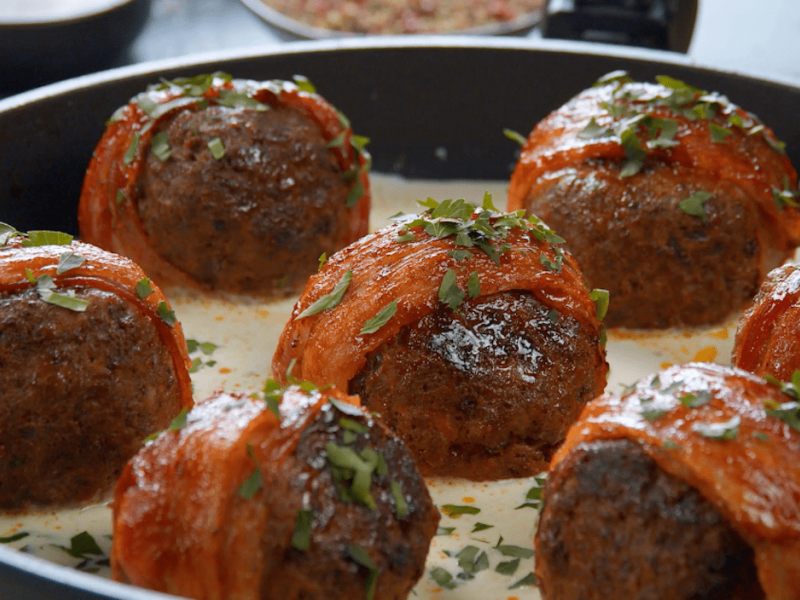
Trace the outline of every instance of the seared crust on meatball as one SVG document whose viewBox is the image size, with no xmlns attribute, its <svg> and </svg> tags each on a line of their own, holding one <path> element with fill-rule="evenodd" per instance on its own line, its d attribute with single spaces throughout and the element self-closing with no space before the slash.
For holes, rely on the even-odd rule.
<svg viewBox="0 0 800 600">
<path fill-rule="evenodd" d="M 266 110 L 212 106 L 204 111 L 182 111 L 158 128 L 167 134 L 172 151 L 166 162 L 149 152 L 139 181 L 137 209 L 146 235 L 160 255 L 208 289 L 220 289 L 243 293 L 258 293 L 270 289 L 294 291 L 316 269 L 321 251 L 332 252 L 349 242 L 349 211 L 344 207 L 351 184 L 344 179 L 342 166 L 327 146 L 328 142 L 313 119 L 283 106 Z M 217 160 L 209 151 L 208 142 L 218 137 L 226 152 Z"/>
<path fill-rule="evenodd" d="M 755 295 L 764 268 L 778 265 L 784 256 L 761 257 L 760 248 L 770 247 L 766 228 L 759 210 L 743 190 L 730 182 L 713 179 L 689 168 L 658 162 L 647 163 L 639 177 L 620 179 L 619 174 L 623 161 L 592 160 L 568 170 L 533 191 L 524 204 L 556 230 L 565 232 L 568 247 L 585 274 L 589 287 L 606 287 L 612 299 L 606 319 L 607 326 L 633 326 L 641 328 L 663 328 L 679 326 L 701 326 L 722 321 Z M 705 220 L 689 214 L 680 208 L 680 202 L 698 191 L 709 191 L 713 196 L 704 204 Z"/>
<path fill-rule="evenodd" d="M 296 600 L 316 598 L 404 600 L 422 574 L 429 547 L 440 517 L 406 447 L 372 416 L 350 403 L 359 401 L 330 388 L 323 393 L 292 387 L 273 393 L 274 406 L 270 410 L 263 401 L 244 394 L 218 394 L 195 406 L 182 429 L 165 432 L 130 460 L 115 491 L 114 530 L 111 564 L 114 578 L 135 585 L 197 599 L 256 598 L 267 600 Z"/>
<path fill-rule="evenodd" d="M 703 600 L 755 600 L 766 597 L 758 582 L 753 551 L 711 504 L 696 490 L 677 477 L 667 474 L 633 442 L 626 440 L 607 440 L 579 445 L 550 474 L 544 492 L 544 507 L 540 517 L 536 539 L 537 580 L 545 600 L 626 598 L 632 600 L 660 600 L 664 598 Z"/>
<path fill-rule="evenodd" d="M 402 437 L 416 457 L 420 469 L 427 474 L 466 477 L 479 480 L 518 477 L 545 470 L 554 451 L 586 402 L 595 396 L 596 333 L 590 327 L 543 305 L 529 292 L 510 291 L 466 301 L 457 314 L 444 306 L 401 331 L 367 356 L 366 366 L 350 383 L 350 393 L 358 394 L 367 408 L 381 415 L 384 422 Z"/>
<path fill-rule="evenodd" d="M 4 390 L 0 412 L 0 508 L 22 508 L 29 505 L 56 505 L 91 499 L 97 491 L 110 489 L 127 461 L 149 434 L 167 426 L 180 407 L 180 392 L 170 354 L 160 341 L 155 325 L 116 295 L 94 289 L 76 289 L 76 297 L 90 301 L 85 312 L 75 312 L 41 302 L 35 290 L 0 296 L 0 388 Z"/>
</svg>

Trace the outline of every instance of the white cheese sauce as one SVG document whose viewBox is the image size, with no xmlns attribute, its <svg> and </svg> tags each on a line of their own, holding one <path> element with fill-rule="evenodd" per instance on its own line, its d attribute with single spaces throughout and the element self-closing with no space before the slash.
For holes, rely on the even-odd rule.
<svg viewBox="0 0 800 600">
<path fill-rule="evenodd" d="M 442 511 L 440 533 L 433 539 L 425 572 L 410 598 L 422 600 L 540 600 L 536 586 L 526 584 L 533 569 L 533 540 L 538 514 L 535 504 L 537 492 L 528 493 L 541 485 L 533 478 L 480 483 L 444 478 L 432 478 L 427 481 L 433 501 Z M 216 390 L 258 392 L 270 374 L 270 365 L 279 335 L 291 312 L 295 299 L 269 303 L 236 304 L 230 301 L 183 296 L 170 299 L 188 339 L 201 343 L 190 355 L 197 365 L 192 375 L 196 399 L 203 399 Z M 107 558 L 111 543 L 111 512 L 108 505 L 102 504 L 85 508 L 42 513 L 0 515 L 0 537 L 5 545 L 74 568 L 91 571 L 99 576 L 110 577 Z M 619 392 L 642 377 L 667 366 L 697 360 L 729 364 L 736 324 L 734 317 L 726 325 L 700 331 L 648 333 L 609 331 L 607 344 L 608 360 L 611 366 L 607 391 Z M 418 212 L 416 200 L 462 198 L 479 205 L 488 190 L 499 208 L 505 205 L 507 182 L 413 181 L 376 174 L 372 176 L 373 196 L 372 231 L 387 225 L 386 218 L 399 212 Z M 92 554 L 78 544 L 88 536 L 77 539 L 73 548 L 72 537 L 88 531 L 102 554 Z M 448 515 L 444 505 L 477 508 L 478 513 Z"/>
</svg>

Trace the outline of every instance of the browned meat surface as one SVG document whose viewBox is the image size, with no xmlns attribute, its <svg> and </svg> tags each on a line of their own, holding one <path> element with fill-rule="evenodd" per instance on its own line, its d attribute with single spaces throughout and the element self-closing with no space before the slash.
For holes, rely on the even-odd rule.
<svg viewBox="0 0 800 600">
<path fill-rule="evenodd" d="M 620 161 L 595 160 L 571 169 L 537 189 L 535 196 L 527 199 L 525 205 L 556 230 L 565 232 L 567 246 L 582 268 L 590 287 L 606 287 L 611 299 L 606 319 L 607 326 L 633 326 L 641 328 L 662 328 L 682 325 L 700 326 L 721 321 L 755 295 L 762 275 L 762 262 L 774 266 L 783 259 L 767 255 L 761 259 L 760 248 L 770 247 L 766 228 L 757 207 L 740 188 L 728 181 L 717 180 L 689 168 L 656 162 L 644 167 L 640 177 L 619 179 Z M 706 222 L 681 210 L 679 202 L 700 190 L 711 192 L 713 197 L 704 204 Z"/>
<path fill-rule="evenodd" d="M 385 423 L 405 440 L 424 473 L 459 476 L 474 479 L 500 479 L 527 475 L 545 470 L 550 457 L 583 407 L 595 394 L 597 337 L 594 331 L 571 316 L 558 314 L 526 292 L 508 291 L 464 302 L 458 314 L 443 306 L 414 324 L 404 326 L 399 333 L 368 355 L 365 368 L 350 382 L 350 392 L 360 395 L 365 406 L 381 415 Z"/>
<path fill-rule="evenodd" d="M 138 212 L 148 238 L 161 256 L 208 288 L 250 293 L 274 287 L 297 288 L 315 268 L 322 251 L 332 252 L 345 244 L 349 231 L 350 212 L 343 208 L 350 186 L 318 125 L 293 109 L 278 107 L 266 111 L 212 106 L 204 111 L 183 111 L 159 128 L 168 133 L 172 152 L 166 163 L 149 152 L 139 185 Z M 226 154 L 217 161 L 206 146 L 214 137 L 222 140 Z"/>
<path fill-rule="evenodd" d="M 10 509 L 36 505 L 68 504 L 87 500 L 113 485 L 125 464 L 149 434 L 166 427 L 181 407 L 181 395 L 171 356 L 150 319 L 117 295 L 95 289 L 75 288 L 77 297 L 91 301 L 85 312 L 76 312 L 42 302 L 34 289 L 0 295 L 0 411 L 0 507 Z"/>
<path fill-rule="evenodd" d="M 605 600 L 612 598 L 631 600 L 712 600 L 757 600 L 765 596 L 758 583 L 752 550 L 703 496 L 680 479 L 667 474 L 631 440 L 606 440 L 578 445 L 551 473 L 544 492 L 544 505 L 536 536 L 536 573 L 545 600 Z"/>
</svg>

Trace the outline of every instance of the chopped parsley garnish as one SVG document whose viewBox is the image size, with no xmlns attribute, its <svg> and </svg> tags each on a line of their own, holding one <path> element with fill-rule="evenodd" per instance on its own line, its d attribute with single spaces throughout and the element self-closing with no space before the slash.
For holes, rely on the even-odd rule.
<svg viewBox="0 0 800 600">
<path fill-rule="evenodd" d="M 237 92 L 223 88 L 219 92 L 219 98 L 215 100 L 216 104 L 230 108 L 250 108 L 259 111 L 265 111 L 270 110 L 270 107 L 258 101 L 244 92 Z"/>
<path fill-rule="evenodd" d="M 452 269 L 448 269 L 442 280 L 438 293 L 438 299 L 449 307 L 453 311 L 457 310 L 466 295 L 455 283 L 456 277 L 456 272 Z"/>
<path fill-rule="evenodd" d="M 252 449 L 252 445 L 248 442 L 247 447 L 247 452 L 254 466 L 254 469 L 248 477 L 241 485 L 238 490 L 238 494 L 242 499 L 251 499 L 262 486 L 262 480 L 260 468 L 257 462 Z"/>
<path fill-rule="evenodd" d="M 294 83 L 296 84 L 299 90 L 307 93 L 314 94 L 316 93 L 316 88 L 312 82 L 306 77 L 301 75 L 294 75 L 293 78 Z"/>
<path fill-rule="evenodd" d="M 459 566 L 467 576 L 472 576 L 476 573 L 489 568 L 489 564 L 488 557 L 485 552 L 481 552 L 478 547 L 469 545 L 456 554 Z M 464 578 L 472 578 L 470 577 L 461 577 Z"/>
<path fill-rule="evenodd" d="M 471 532 L 472 533 L 474 533 L 486 530 L 495 527 L 492 525 L 490 525 L 478 522 L 474 526 Z"/>
<path fill-rule="evenodd" d="M 445 589 L 454 589 L 457 583 L 453 581 L 453 575 L 445 569 L 441 567 L 434 567 L 430 569 L 429 574 L 436 584 Z"/>
<path fill-rule="evenodd" d="M 380 572 L 373 562 L 364 548 L 358 545 L 347 545 L 347 550 L 349 557 L 361 566 L 365 567 L 370 571 L 366 581 L 366 592 L 367 600 L 372 600 L 378 577 Z"/>
<path fill-rule="evenodd" d="M 577 135 L 579 138 L 586 139 L 593 139 L 613 135 L 613 130 L 607 127 L 603 127 L 597 124 L 593 116 L 589 122 Z"/>
<path fill-rule="evenodd" d="M 445 504 L 440 507 L 441 509 L 446 515 L 451 517 L 463 514 L 477 514 L 481 512 L 480 508 L 472 506 L 460 505 Z"/>
<path fill-rule="evenodd" d="M 323 295 L 298 315 L 295 319 L 301 319 L 334 307 L 340 303 L 350 283 L 352 276 L 352 271 L 348 270 L 334 287 L 331 293 Z"/>
<path fill-rule="evenodd" d="M 770 400 L 765 400 L 764 405 L 767 415 L 777 418 L 783 421 L 792 428 L 800 432 L 800 402 L 796 401 L 780 403 Z"/>
<path fill-rule="evenodd" d="M 130 164 L 134 159 L 136 155 L 138 147 L 140 132 L 135 132 L 127 149 L 123 157 L 123 164 L 126 166 Z"/>
<path fill-rule="evenodd" d="M 157 310 L 158 314 L 162 321 L 170 327 L 174 327 L 176 320 L 176 315 L 174 311 L 170 308 L 166 301 L 160 301 L 157 306 Z"/>
<path fill-rule="evenodd" d="M 156 157 L 162 162 L 164 162 L 168 160 L 171 154 L 171 147 L 170 147 L 168 134 L 165 130 L 154 134 L 151 145 L 151 150 Z"/>
<path fill-rule="evenodd" d="M 597 288 L 591 291 L 590 298 L 596 305 L 596 314 L 598 320 L 602 321 L 606 315 L 609 304 L 609 292 L 606 290 Z"/>
<path fill-rule="evenodd" d="M 27 239 L 22 242 L 22 247 L 36 247 L 48 245 L 63 245 L 67 246 L 71 244 L 73 240 L 73 236 L 62 232 L 42 230 L 27 231 Z"/>
<path fill-rule="evenodd" d="M 706 225 L 707 219 L 704 207 L 705 203 L 712 198 L 712 194 L 703 190 L 699 190 L 683 200 L 679 201 L 679 207 L 684 213 L 701 218 L 702 222 Z"/>
<path fill-rule="evenodd" d="M 319 260 L 318 267 L 318 271 L 322 269 L 323 266 L 327 260 L 327 254 L 328 253 L 324 252 L 319 256 L 318 262 Z"/>
<path fill-rule="evenodd" d="M 279 405 L 283 395 L 284 389 L 279 382 L 270 378 L 265 383 L 263 393 L 264 391 L 265 400 L 268 409 L 280 420 L 281 417 L 279 409 Z"/>
<path fill-rule="evenodd" d="M 501 562 L 495 567 L 495 571 L 500 574 L 510 576 L 515 574 L 519 566 L 521 559 L 517 558 L 510 561 Z"/>
<path fill-rule="evenodd" d="M 74 290 L 69 290 L 64 294 L 56 292 L 53 280 L 49 275 L 43 275 L 35 279 L 36 287 L 39 297 L 43 302 L 71 310 L 75 312 L 83 312 L 89 307 L 89 301 L 75 297 Z M 29 275 L 29 278 L 33 275 Z"/>
<path fill-rule="evenodd" d="M 505 137 L 517 143 L 521 147 L 523 147 L 527 141 L 525 137 L 519 133 L 513 130 L 507 128 L 503 128 L 503 133 Z"/>
<path fill-rule="evenodd" d="M 454 527 L 446 527 L 438 526 L 437 529 L 436 535 L 439 536 L 448 536 L 450 535 L 454 532 L 456 528 Z"/>
<path fill-rule="evenodd" d="M 69 252 L 65 252 L 60 256 L 56 272 L 57 276 L 63 273 L 81 266 L 85 262 L 85 258 L 83 256 Z"/>
<path fill-rule="evenodd" d="M 5 544 L 14 542 L 29 536 L 30 534 L 27 532 L 20 532 L 4 537 L 0 537 L 0 543 Z"/>
<path fill-rule="evenodd" d="M 641 408 L 640 413 L 644 419 L 649 422 L 653 422 L 663 416 L 667 412 L 666 410 L 657 408 L 653 406 L 653 398 L 640 398 L 640 404 Z"/>
<path fill-rule="evenodd" d="M 738 435 L 740 422 L 740 418 L 737 414 L 729 420 L 724 422 L 714 423 L 704 423 L 702 422 L 693 424 L 692 429 L 699 434 L 706 438 L 718 440 L 734 440 Z"/>
<path fill-rule="evenodd" d="M 503 555 L 515 558 L 527 559 L 533 557 L 534 550 L 530 548 L 525 548 L 513 545 L 498 545 L 494 547 Z"/>
<path fill-rule="evenodd" d="M 540 509 L 542 505 L 543 482 L 539 483 L 537 478 L 537 485 L 530 488 L 526 495 L 524 503 L 516 507 L 516 509 L 529 508 Z"/>
<path fill-rule="evenodd" d="M 186 426 L 187 422 L 187 408 L 185 407 L 174 417 L 169 426 L 169 430 L 174 431 L 178 431 L 182 429 Z"/>
<path fill-rule="evenodd" d="M 549 311 L 547 315 L 548 319 L 555 325 L 557 325 L 559 321 L 559 314 L 558 310 L 554 308 Z"/>
<path fill-rule="evenodd" d="M 474 299 L 479 297 L 481 292 L 481 288 L 478 271 L 475 271 L 470 274 L 467 285 L 467 293 L 470 299 Z"/>
<path fill-rule="evenodd" d="M 53 545 L 74 558 L 82 559 L 86 558 L 86 555 L 102 556 L 104 553 L 95 540 L 88 532 L 84 531 L 70 538 L 70 546 L 68 547 L 57 545 Z"/>
<path fill-rule="evenodd" d="M 206 144 L 211 153 L 214 159 L 218 160 L 222 159 L 225 155 L 226 150 L 223 141 L 218 137 L 214 137 Z"/>
<path fill-rule="evenodd" d="M 715 124 L 717 123 L 710 122 L 708 123 L 710 135 L 712 142 L 717 143 L 724 143 L 727 137 L 733 134 L 733 133 L 729 128 Z"/>
<path fill-rule="evenodd" d="M 689 408 L 698 408 L 710 402 L 711 398 L 711 393 L 705 390 L 701 390 L 696 393 L 688 393 L 679 398 L 679 401 L 685 406 Z"/>
<path fill-rule="evenodd" d="M 403 495 L 401 483 L 395 481 L 391 481 L 390 484 L 391 493 L 395 502 L 395 512 L 398 519 L 403 520 L 408 514 L 408 505 Z"/>
<path fill-rule="evenodd" d="M 378 465 L 378 454 L 373 450 L 367 448 L 358 453 L 354 450 L 346 446 L 340 446 L 332 442 L 327 442 L 325 449 L 327 460 L 331 466 L 331 470 L 334 481 L 338 484 L 337 491 L 341 500 L 346 501 L 358 501 L 374 511 L 377 505 L 370 491 L 372 474 Z M 352 482 L 349 488 L 343 485 L 348 481 Z"/>
<path fill-rule="evenodd" d="M 390 303 L 379 311 L 376 316 L 366 322 L 359 333 L 359 335 L 371 334 L 377 332 L 382 327 L 396 314 L 398 299 L 395 299 Z"/>
<path fill-rule="evenodd" d="M 362 183 L 360 179 L 357 179 L 352 187 L 348 193 L 346 200 L 346 206 L 351 209 L 366 193 Z"/>
<path fill-rule="evenodd" d="M 313 519 L 313 513 L 311 510 L 299 509 L 297 513 L 294 531 L 291 540 L 291 545 L 300 550 L 308 550 L 310 547 L 312 523 Z"/>
<path fill-rule="evenodd" d="M 523 578 L 513 584 L 508 588 L 509 590 L 514 589 L 525 586 L 533 586 L 537 583 L 535 575 L 533 572 L 531 572 Z"/>
</svg>

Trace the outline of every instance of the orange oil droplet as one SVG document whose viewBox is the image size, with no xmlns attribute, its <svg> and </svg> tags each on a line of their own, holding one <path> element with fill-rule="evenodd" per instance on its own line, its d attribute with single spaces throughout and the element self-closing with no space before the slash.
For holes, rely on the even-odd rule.
<svg viewBox="0 0 800 600">
<path fill-rule="evenodd" d="M 219 369 L 219 373 L 223 374 L 227 374 L 231 373 L 231 369 L 226 367 L 224 367 Z"/>
<path fill-rule="evenodd" d="M 217 321 L 222 321 L 226 318 L 222 315 L 218 315 L 220 316 L 216 316 L 215 319 Z"/>
<path fill-rule="evenodd" d="M 663 362 L 660 364 L 660 368 L 662 369 L 666 369 L 674 365 L 672 364 L 674 363 L 667 362 Z"/>
<path fill-rule="evenodd" d="M 475 501 L 476 500 L 472 497 L 466 496 L 467 497 L 463 497 L 462 500 L 465 503 L 474 503 Z"/>
<path fill-rule="evenodd" d="M 713 362 L 717 355 L 717 349 L 713 346 L 709 346 L 701 349 L 696 353 L 693 359 L 694 361 L 703 362 Z"/>
<path fill-rule="evenodd" d="M 719 339 L 724 340 L 729 339 L 729 330 L 726 328 L 720 330 L 708 333 L 708 336 L 715 339 Z"/>
</svg>

